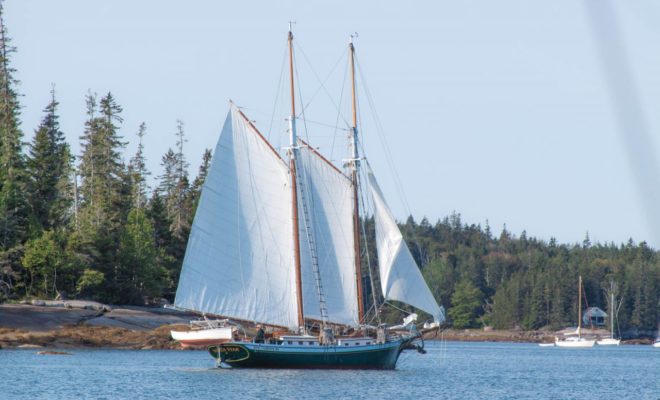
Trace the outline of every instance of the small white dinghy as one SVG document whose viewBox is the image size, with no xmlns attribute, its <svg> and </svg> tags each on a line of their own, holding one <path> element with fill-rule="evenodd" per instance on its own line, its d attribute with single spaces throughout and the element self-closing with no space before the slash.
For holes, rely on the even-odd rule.
<svg viewBox="0 0 660 400">
<path fill-rule="evenodd" d="M 227 320 L 209 320 L 205 318 L 204 320 L 190 322 L 191 331 L 172 331 L 170 332 L 173 339 L 180 342 L 183 347 L 196 346 L 208 346 L 221 344 L 231 341 L 237 328 L 236 327 L 227 325 Z"/>
<path fill-rule="evenodd" d="M 599 340 L 598 339 L 597 344 L 600 346 L 619 346 L 620 344 L 620 339 L 610 338 L 607 338 Z"/>
<path fill-rule="evenodd" d="M 652 346 L 656 348 L 660 348 L 660 339 L 656 339 L 656 340 Z"/>
<path fill-rule="evenodd" d="M 555 343 L 539 343 L 538 345 L 541 347 L 554 347 L 555 345 Z"/>
</svg>

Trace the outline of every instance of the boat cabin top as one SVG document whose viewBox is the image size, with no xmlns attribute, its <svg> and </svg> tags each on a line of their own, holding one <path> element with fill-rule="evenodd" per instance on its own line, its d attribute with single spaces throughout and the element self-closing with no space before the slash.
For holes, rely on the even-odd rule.
<svg viewBox="0 0 660 400">
<path fill-rule="evenodd" d="M 293 346 L 320 346 L 319 337 L 307 335 L 302 336 L 286 335 L 280 337 L 282 345 Z M 374 344 L 376 343 L 376 339 L 369 337 L 353 337 L 349 338 L 337 338 L 337 346 L 361 346 Z"/>
</svg>

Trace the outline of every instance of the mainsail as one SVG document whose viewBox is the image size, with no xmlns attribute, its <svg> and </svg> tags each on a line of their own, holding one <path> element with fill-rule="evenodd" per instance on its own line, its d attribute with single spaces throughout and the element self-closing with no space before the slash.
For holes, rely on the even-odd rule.
<svg viewBox="0 0 660 400">
<path fill-rule="evenodd" d="M 310 226 L 313 232 L 328 319 L 331 322 L 354 326 L 358 325 L 358 308 L 355 275 L 355 262 L 352 225 L 353 213 L 353 193 L 351 182 L 348 178 L 313 149 L 309 147 L 303 142 L 299 142 L 298 172 L 300 176 L 299 189 L 305 190 Z M 301 261 L 304 313 L 307 318 L 321 320 L 319 301 L 316 289 L 309 245 L 305 239 L 305 223 L 300 221 Z M 300 209 L 299 215 L 302 219 L 304 214 Z M 301 201 L 298 208 L 302 207 Z"/>
<path fill-rule="evenodd" d="M 206 178 L 188 242 L 175 301 L 177 307 L 239 319 L 255 321 L 297 329 L 297 304 L 292 236 L 292 198 L 288 168 L 275 151 L 256 130 L 238 109 L 232 105 L 219 138 L 209 172 Z"/>
<path fill-rule="evenodd" d="M 372 171 L 368 168 L 368 181 L 373 200 L 377 248 L 381 286 L 385 299 L 395 300 L 411 305 L 428 313 L 433 317 L 435 322 L 439 323 L 443 322 L 445 318 L 443 309 L 437 303 L 426 283 L 403 238 L 395 219 L 388 206 Z"/>
</svg>

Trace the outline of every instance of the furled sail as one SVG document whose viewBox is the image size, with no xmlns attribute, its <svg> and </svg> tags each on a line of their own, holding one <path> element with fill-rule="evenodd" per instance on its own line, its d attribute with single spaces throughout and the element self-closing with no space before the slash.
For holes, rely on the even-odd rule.
<svg viewBox="0 0 660 400">
<path fill-rule="evenodd" d="M 383 294 L 386 299 L 395 300 L 411 305 L 428 313 L 433 317 L 435 322 L 440 323 L 445 319 L 443 308 L 438 305 L 426 283 L 404 240 L 395 220 L 388 206 L 372 171 L 368 170 L 368 179 L 374 205 L 374 214 L 380 278 Z"/>
<path fill-rule="evenodd" d="M 188 242 L 175 301 L 176 306 L 197 311 L 293 328 L 297 328 L 297 317 L 291 210 L 292 196 L 288 167 L 239 110 L 233 104 L 225 122 L 206 178 Z"/>
<path fill-rule="evenodd" d="M 314 150 L 301 143 L 299 149 L 297 163 L 299 177 L 298 186 L 299 190 L 304 190 L 309 224 L 313 231 L 313 238 L 315 242 L 324 297 L 329 321 L 347 325 L 358 325 L 358 316 L 354 253 L 353 228 L 353 190 L 349 179 Z M 306 238 L 303 204 L 299 201 L 299 206 L 301 253 L 301 271 L 303 287 L 303 305 L 306 318 L 321 320 L 320 310 L 309 243 Z"/>
</svg>

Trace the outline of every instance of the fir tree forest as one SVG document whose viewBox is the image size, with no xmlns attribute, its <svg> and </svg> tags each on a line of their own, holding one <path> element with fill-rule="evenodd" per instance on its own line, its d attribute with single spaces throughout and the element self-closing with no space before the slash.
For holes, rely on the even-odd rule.
<svg viewBox="0 0 660 400">
<path fill-rule="evenodd" d="M 10 61 L 15 50 L 0 19 L 0 253 L 0 302 L 28 299 L 81 298 L 116 304 L 153 304 L 163 298 L 172 301 L 198 199 L 212 156 L 210 149 L 201 154 L 201 167 L 192 175 L 184 155 L 185 125 L 181 120 L 176 123 L 172 147 L 162 156 L 160 172 L 147 170 L 142 140 L 149 127 L 141 124 L 136 134 L 122 125 L 122 105 L 112 93 L 85 95 L 86 120 L 79 132 L 67 132 L 68 136 L 79 135 L 81 154 L 73 154 L 64 132 L 60 131 L 57 93 L 53 88 L 49 104 L 45 104 L 40 126 L 26 127 L 21 124 L 20 88 Z M 519 328 L 525 330 L 574 326 L 577 316 L 577 277 L 583 276 L 587 305 L 596 305 L 607 311 L 610 282 L 616 282 L 621 306 L 618 312 L 618 329 L 633 332 L 655 331 L 660 314 L 660 253 L 643 242 L 592 244 L 587 235 L 582 243 L 565 244 L 537 239 L 523 231 L 517 235 L 504 229 L 494 234 L 489 225 L 465 224 L 457 212 L 434 223 L 424 218 L 418 223 L 411 216 L 400 227 L 437 301 L 446 307 L 449 323 L 456 328 L 476 328 L 487 326 L 504 329 Z M 136 154 L 125 154 L 129 135 L 138 143 Z M 373 220 L 366 218 L 367 232 L 373 233 Z M 369 245 L 370 260 L 376 260 L 374 245 Z M 157 184 L 148 185 L 150 175 Z"/>
</svg>

